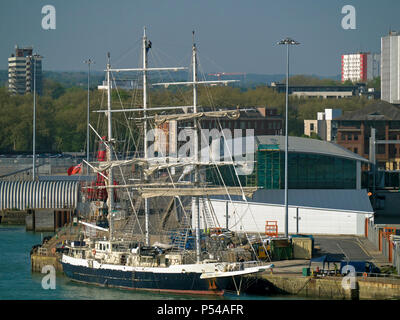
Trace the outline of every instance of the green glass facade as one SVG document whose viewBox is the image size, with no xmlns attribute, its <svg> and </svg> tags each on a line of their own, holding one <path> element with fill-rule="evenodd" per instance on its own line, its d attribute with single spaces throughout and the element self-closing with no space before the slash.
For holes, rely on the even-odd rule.
<svg viewBox="0 0 400 320">
<path fill-rule="evenodd" d="M 356 189 L 356 161 L 332 156 L 302 153 L 293 153 L 289 152 L 288 167 L 288 181 L 290 189 Z M 284 180 L 285 154 L 277 148 L 275 149 L 273 145 L 266 147 L 265 145 L 256 152 L 256 165 L 253 174 L 239 177 L 242 186 L 257 186 L 264 189 L 284 189 Z M 238 180 L 232 167 L 230 166 L 218 167 L 226 186 L 239 186 Z M 206 179 L 213 184 L 218 185 L 223 185 L 220 175 L 215 168 L 209 168 L 206 172 Z"/>
<path fill-rule="evenodd" d="M 288 153 L 288 187 L 291 189 L 351 189 L 356 188 L 356 161 L 347 159 L 323 155 L 300 153 Z M 284 177 L 285 157 L 284 152 L 271 150 L 257 152 L 257 186 L 266 189 L 284 189 Z"/>
</svg>

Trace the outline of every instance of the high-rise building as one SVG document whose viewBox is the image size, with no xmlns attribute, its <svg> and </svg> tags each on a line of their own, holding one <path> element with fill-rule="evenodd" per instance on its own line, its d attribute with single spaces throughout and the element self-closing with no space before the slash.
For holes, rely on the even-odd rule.
<svg viewBox="0 0 400 320">
<path fill-rule="evenodd" d="M 372 79 L 380 75 L 380 54 L 362 53 L 355 53 L 353 54 L 343 54 L 341 57 L 341 78 L 342 82 L 349 80 L 353 82 L 364 82 Z"/>
<path fill-rule="evenodd" d="M 34 81 L 35 79 L 36 93 L 40 95 L 42 94 L 42 56 L 33 53 L 33 48 L 31 47 L 20 48 L 16 45 L 15 50 L 15 54 L 13 54 L 8 59 L 8 87 L 10 92 L 14 94 L 24 94 L 29 92 L 33 92 L 34 86 Z M 35 71 L 37 75 L 34 75 Z"/>
<path fill-rule="evenodd" d="M 381 99 L 390 103 L 396 104 L 400 104 L 400 33 L 392 31 L 388 35 L 381 38 Z"/>
</svg>

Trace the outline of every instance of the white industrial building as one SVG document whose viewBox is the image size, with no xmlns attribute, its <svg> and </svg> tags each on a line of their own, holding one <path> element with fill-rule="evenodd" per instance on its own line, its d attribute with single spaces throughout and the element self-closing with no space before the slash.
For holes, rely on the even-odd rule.
<svg viewBox="0 0 400 320">
<path fill-rule="evenodd" d="M 288 197 L 289 201 L 288 226 L 289 234 L 354 235 L 365 235 L 366 219 L 373 216 L 373 211 L 366 190 L 331 190 L 295 189 L 289 191 Z M 237 232 L 244 231 L 264 234 L 266 221 L 277 221 L 279 234 L 284 231 L 285 212 L 284 199 L 284 190 L 257 190 L 252 199 L 247 197 L 246 201 L 236 196 L 227 199 L 223 197 L 214 198 L 206 202 L 208 211 L 214 213 L 221 228 L 225 228 Z M 205 226 L 201 215 L 201 227 Z M 203 203 L 200 203 L 202 212 Z"/>
<path fill-rule="evenodd" d="M 290 234 L 353 235 L 365 235 L 366 218 L 373 217 L 374 212 L 366 189 L 362 189 L 361 182 L 361 164 L 370 161 L 334 143 L 314 139 L 295 137 L 289 137 L 289 176 L 288 205 L 289 209 L 288 220 L 288 230 Z M 242 231 L 265 234 L 266 221 L 276 221 L 278 226 L 278 233 L 284 233 L 285 209 L 283 184 L 268 183 L 272 178 L 282 180 L 284 176 L 281 169 L 270 175 L 263 176 L 263 167 L 272 168 L 273 164 L 272 156 L 275 151 L 263 151 L 270 146 L 276 145 L 282 154 L 284 150 L 284 136 L 258 136 L 256 142 L 257 158 L 256 177 L 258 189 L 251 198 L 243 198 L 239 196 L 214 196 L 206 201 L 200 201 L 200 220 L 201 228 L 217 227 L 226 228 L 238 232 Z M 264 154 L 272 161 L 263 163 Z M 194 227 L 197 222 L 192 220 Z M 321 183 L 321 177 L 325 180 Z"/>
</svg>

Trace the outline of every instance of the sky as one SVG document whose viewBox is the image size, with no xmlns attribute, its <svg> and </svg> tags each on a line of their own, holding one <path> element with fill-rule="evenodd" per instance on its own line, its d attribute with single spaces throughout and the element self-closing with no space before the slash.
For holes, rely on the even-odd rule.
<svg viewBox="0 0 400 320">
<path fill-rule="evenodd" d="M 278 41 L 289 36 L 301 44 L 290 48 L 290 73 L 326 76 L 334 76 L 340 73 L 340 54 L 362 51 L 380 53 L 380 38 L 392 30 L 400 30 L 400 0 L 274 0 L 104 0 L 0 0 L 0 69 L 7 69 L 7 59 L 14 51 L 14 46 L 33 46 L 35 52 L 43 56 L 43 69 L 51 71 L 84 71 L 88 69 L 83 61 L 88 58 L 94 59 L 95 63 L 92 68 L 99 71 L 105 68 L 107 51 L 111 53 L 111 63 L 113 67 L 138 67 L 140 63 L 140 47 L 144 26 L 152 45 L 149 66 L 155 67 L 178 66 L 189 66 L 192 40 L 192 30 L 195 30 L 195 40 L 198 47 L 201 71 L 206 72 L 284 74 L 286 69 L 286 52 L 284 47 L 277 45 Z M 56 11 L 56 28 L 47 30 L 42 28 L 42 19 L 47 15 L 41 13 L 44 5 L 53 5 Z M 344 5 L 352 5 L 355 9 L 355 29 L 342 29 L 342 19 L 347 15 L 342 13 Z"/>
</svg>

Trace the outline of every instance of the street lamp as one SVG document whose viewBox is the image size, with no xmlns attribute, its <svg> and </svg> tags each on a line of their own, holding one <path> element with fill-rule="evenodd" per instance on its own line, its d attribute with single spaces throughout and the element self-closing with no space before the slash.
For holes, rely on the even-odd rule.
<svg viewBox="0 0 400 320">
<path fill-rule="evenodd" d="M 33 172 L 32 178 L 34 182 L 35 180 L 35 174 L 36 154 L 36 106 L 36 61 L 35 56 L 32 56 L 34 70 L 33 79 L 33 155 L 32 174 Z"/>
<path fill-rule="evenodd" d="M 33 153 L 32 174 L 32 180 L 35 181 L 36 179 L 36 69 L 37 59 L 42 59 L 43 57 L 39 55 L 35 54 L 31 56 L 31 57 L 33 64 L 33 71 L 34 69 L 33 76 L 33 134 L 32 138 L 33 142 L 32 141 Z"/>
<path fill-rule="evenodd" d="M 90 112 L 90 67 L 93 62 L 94 64 L 94 61 L 93 60 L 89 58 L 89 59 L 84 61 L 84 63 L 88 64 L 88 78 L 87 83 L 88 81 L 87 90 L 87 149 L 87 161 L 89 164 L 89 148 L 90 144 L 89 137 L 89 132 Z M 89 175 L 89 166 L 87 166 L 87 175 Z"/>
<path fill-rule="evenodd" d="M 286 81 L 286 98 L 285 121 L 285 201 L 285 237 L 288 237 L 288 93 L 289 87 L 288 89 L 289 79 L 289 45 L 299 45 L 300 43 L 290 38 L 286 38 L 278 42 L 278 45 L 287 45 L 287 58 Z"/>
</svg>

